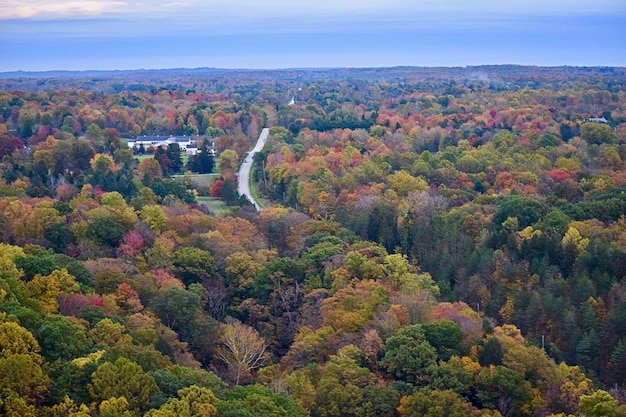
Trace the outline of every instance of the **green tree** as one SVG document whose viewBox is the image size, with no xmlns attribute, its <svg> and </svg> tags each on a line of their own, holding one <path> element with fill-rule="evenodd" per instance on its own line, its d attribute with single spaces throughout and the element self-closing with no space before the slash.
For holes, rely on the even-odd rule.
<svg viewBox="0 0 626 417">
<path fill-rule="evenodd" d="M 44 415 L 48 415 L 56 417 L 90 417 L 89 409 L 84 403 L 79 406 L 76 403 L 76 402 L 66 395 L 61 401 L 59 401 L 53 406 L 44 408 Z"/>
<path fill-rule="evenodd" d="M 103 294 L 107 294 L 114 293 L 117 289 L 119 285 L 130 280 L 127 276 L 120 268 L 113 266 L 109 267 L 105 267 L 96 272 L 95 276 L 96 280 L 96 289 L 98 293 Z"/>
<path fill-rule="evenodd" d="M 72 322 L 66 318 L 60 315 L 48 316 L 44 322 L 32 332 L 41 345 L 43 354 L 51 362 L 59 359 L 66 360 L 70 360 L 87 354 L 93 346 L 86 333 L 85 328 L 81 325 Z"/>
<path fill-rule="evenodd" d="M 216 266 L 212 255 L 208 252 L 199 248 L 185 247 L 175 251 L 173 258 L 174 273 L 178 277 L 187 285 L 200 282 L 205 278 L 215 276 L 216 272 Z"/>
<path fill-rule="evenodd" d="M 181 151 L 180 147 L 178 143 L 172 143 L 167 145 L 168 146 L 165 152 L 166 156 L 167 156 L 171 163 L 171 169 L 173 173 L 181 173 L 184 165 L 181 156 Z"/>
<path fill-rule="evenodd" d="M 145 257 L 148 267 L 152 270 L 171 270 L 173 256 L 172 251 L 173 243 L 168 239 L 161 239 L 157 238 L 152 247 L 145 251 Z"/>
<path fill-rule="evenodd" d="M 473 384 L 474 378 L 471 372 L 463 362 L 461 358 L 457 356 L 453 356 L 446 362 L 441 361 L 437 367 L 433 368 L 428 380 L 428 388 L 435 389 L 442 391 L 451 390 L 461 395 L 466 396 L 470 395 L 470 388 Z M 474 363 L 475 368 L 479 368 L 478 364 Z"/>
<path fill-rule="evenodd" d="M 135 417 L 138 415 L 134 412 L 129 410 L 130 406 L 128 400 L 124 397 L 116 398 L 114 397 L 107 400 L 102 401 L 99 406 L 99 417 Z"/>
<path fill-rule="evenodd" d="M 154 231 L 158 234 L 165 230 L 167 219 L 162 207 L 158 205 L 153 204 L 151 205 L 147 205 L 142 208 L 140 214 L 140 218 Z"/>
<path fill-rule="evenodd" d="M 261 263 L 257 262 L 254 258 L 247 253 L 243 252 L 234 252 L 224 259 L 226 263 L 225 274 L 225 280 L 229 288 L 239 299 L 243 299 L 249 296 L 249 292 L 255 283 L 255 279 L 262 267 Z"/>
<path fill-rule="evenodd" d="M 227 179 L 224 180 L 221 192 L 221 199 L 225 204 L 230 205 L 234 205 L 238 203 L 238 196 L 236 191 L 231 181 Z"/>
<path fill-rule="evenodd" d="M 106 193 L 102 196 L 101 201 L 102 205 L 106 208 L 112 218 L 129 230 L 134 225 L 138 218 L 133 208 L 128 206 L 123 196 L 116 191 Z"/>
<path fill-rule="evenodd" d="M 89 404 L 91 401 L 91 397 L 88 391 L 87 387 L 91 380 L 91 374 L 97 369 L 97 365 L 93 362 L 83 364 L 79 365 L 74 361 L 56 360 L 56 361 L 46 364 L 44 370 L 51 380 L 50 389 L 50 401 L 53 403 L 59 403 L 69 396 L 74 401 L 78 404 Z"/>
<path fill-rule="evenodd" d="M 467 405 L 460 395 L 454 392 L 449 390 L 444 391 L 434 390 L 427 388 L 421 388 L 412 395 L 404 397 L 401 400 L 398 409 L 400 416 L 405 417 L 463 417 L 467 416 Z"/>
<path fill-rule="evenodd" d="M 428 184 L 422 178 L 416 177 L 411 176 L 407 171 L 401 170 L 393 174 L 388 177 L 388 181 L 391 189 L 395 191 L 398 195 L 402 196 L 406 196 L 409 192 L 414 191 L 423 191 L 428 189 Z"/>
<path fill-rule="evenodd" d="M 119 138 L 119 132 L 114 128 L 106 128 L 103 132 L 103 141 L 104 149 L 107 153 L 112 155 L 118 150 L 124 148 L 124 144 Z"/>
<path fill-rule="evenodd" d="M 152 179 L 149 184 L 154 194 L 162 199 L 165 199 L 170 196 L 178 199 L 186 203 L 191 203 L 195 201 L 195 196 L 185 185 L 177 181 L 157 177 Z"/>
<path fill-rule="evenodd" d="M 11 355 L 26 354 L 39 354 L 40 348 L 38 341 L 35 338 L 30 331 L 16 323 L 12 322 L 2 322 L 0 325 L 0 358 L 5 358 Z"/>
<path fill-rule="evenodd" d="M 393 417 L 397 415 L 396 412 L 401 396 L 393 387 L 389 386 L 383 387 L 377 384 L 365 387 L 364 392 L 364 402 L 363 406 L 364 410 L 364 416 L 383 417 Z"/>
<path fill-rule="evenodd" d="M 149 408 L 151 397 L 158 393 L 158 388 L 153 378 L 145 373 L 140 366 L 126 358 L 119 358 L 114 363 L 108 362 L 101 365 L 92 375 L 92 382 L 88 387 L 90 393 L 93 399 L 98 403 L 114 397 L 116 398 L 123 397 L 127 399 L 131 410 L 145 411 Z"/>
<path fill-rule="evenodd" d="M 255 385 L 249 385 L 244 387 L 238 386 L 227 392 L 225 396 L 225 400 L 217 403 L 218 415 L 223 417 L 305 417 L 309 414 L 300 408 L 293 399 L 284 394 L 276 394 L 266 388 Z"/>
<path fill-rule="evenodd" d="M 74 235 L 70 227 L 65 223 L 61 222 L 57 222 L 52 224 L 45 229 L 44 233 L 44 237 L 50 242 L 52 249 L 56 252 L 63 252 L 67 248 L 68 244 L 73 243 L 75 239 Z"/>
<path fill-rule="evenodd" d="M 176 287 L 172 287 L 164 291 L 159 292 L 155 298 L 151 306 L 153 310 L 166 326 L 172 329 L 179 329 L 184 328 L 196 318 L 201 313 L 203 308 L 201 295 L 199 293 Z"/>
<path fill-rule="evenodd" d="M 52 255 L 53 261 L 60 267 L 56 269 L 65 268 L 70 275 L 73 276 L 78 283 L 84 286 L 91 287 L 95 287 L 95 279 L 93 273 L 86 268 L 83 262 L 64 254 L 56 254 Z"/>
<path fill-rule="evenodd" d="M 26 397 L 11 391 L 12 390 L 6 390 L 0 398 L 0 411 L 3 416 L 12 417 L 37 417 L 36 407 L 32 403 L 33 401 Z"/>
<path fill-rule="evenodd" d="M 18 118 L 17 134 L 20 138 L 24 139 L 28 138 L 34 134 L 34 128 L 36 123 L 35 118 L 32 113 L 25 111 L 20 111 Z"/>
<path fill-rule="evenodd" d="M 384 349 L 385 353 L 381 363 L 391 374 L 400 379 L 408 382 L 417 384 L 424 380 L 429 368 L 436 365 L 437 352 L 427 341 L 421 325 L 413 325 L 401 329 L 396 335 L 391 337 L 386 340 Z"/>
<path fill-rule="evenodd" d="M 504 350 L 498 338 L 491 336 L 486 341 L 484 345 L 479 354 L 479 362 L 482 366 L 497 365 L 501 365 L 504 354 Z"/>
<path fill-rule="evenodd" d="M 197 172 L 201 174 L 207 174 L 212 173 L 215 165 L 213 155 L 211 154 L 209 144 L 206 139 L 202 144 L 197 154 L 189 157 L 188 164 L 188 169 L 194 172 Z"/>
<path fill-rule="evenodd" d="M 102 128 L 95 123 L 91 123 L 88 127 L 85 133 L 85 137 L 86 139 L 95 143 L 101 143 L 103 140 L 103 132 Z"/>
<path fill-rule="evenodd" d="M 617 138 L 610 125 L 603 123 L 587 122 L 589 123 L 584 123 L 581 127 L 581 138 L 590 144 L 615 143 Z"/>
<path fill-rule="evenodd" d="M 39 354 L 40 347 L 37 341 L 27 329 L 13 322 L 1 322 L 0 327 L 0 414 L 5 415 L 33 415 L 32 410 L 33 405 L 42 401 L 44 396 L 48 391 L 49 379 L 44 373 L 42 367 L 43 359 Z"/>
<path fill-rule="evenodd" d="M 193 385 L 199 387 L 208 389 L 221 396 L 227 386 L 221 379 L 211 372 L 203 369 L 196 369 L 177 365 L 173 365 L 166 368 L 148 372 L 155 380 L 161 392 L 157 395 L 153 401 L 162 404 L 166 402 L 168 398 L 175 397 L 179 390 Z"/>
<path fill-rule="evenodd" d="M 531 403 L 533 399 L 533 395 L 530 384 L 521 374 L 505 367 L 498 366 L 484 369 L 477 375 L 475 387 L 477 396 L 484 408 L 497 409 L 504 417 L 513 416 L 524 416 L 532 414 Z"/>
<path fill-rule="evenodd" d="M 108 345 L 110 347 L 114 346 L 119 343 L 126 341 L 128 342 L 132 340 L 131 336 L 125 333 L 126 330 L 123 324 L 114 322 L 109 318 L 105 318 L 94 325 L 89 331 L 89 336 L 95 343 Z"/>
<path fill-rule="evenodd" d="M 72 134 L 76 133 L 76 121 L 74 117 L 70 115 L 68 115 L 64 117 L 63 122 L 61 127 L 61 131 L 66 132 Z"/>
<path fill-rule="evenodd" d="M 430 292 L 434 295 L 439 295 L 439 289 L 432 279 L 429 273 L 418 274 L 418 268 L 410 264 L 406 255 L 399 254 L 385 255 L 383 268 L 386 275 L 392 279 L 394 283 L 401 292 L 406 295 L 414 295 L 419 290 L 426 290 Z"/>
<path fill-rule="evenodd" d="M 316 388 L 316 396 L 313 408 L 313 414 L 317 416 L 359 416 L 374 417 L 380 415 L 390 408 L 388 393 L 375 389 L 375 376 L 369 369 L 359 366 L 363 359 L 363 352 L 353 345 L 348 345 L 339 350 L 336 355 L 330 357 Z M 391 409 L 395 408 L 396 404 L 392 404 Z M 368 398 L 367 394 L 373 395 Z"/>
<path fill-rule="evenodd" d="M 619 406 L 619 402 L 607 392 L 603 390 L 599 390 L 590 395 L 581 395 L 579 402 L 579 410 L 581 414 L 586 417 L 621 417 L 626 416 L 626 406 Z"/>
<path fill-rule="evenodd" d="M 426 339 L 437 351 L 437 360 L 441 360 L 448 361 L 452 355 L 461 356 L 465 350 L 462 344 L 464 334 L 457 323 L 449 321 L 443 321 L 439 322 L 421 325 Z"/>
<path fill-rule="evenodd" d="M 517 196 L 512 196 L 504 199 L 496 213 L 493 216 L 492 222 L 496 230 L 503 230 L 503 224 L 510 218 L 516 218 L 518 231 L 537 222 L 548 212 L 548 208 L 544 203 L 534 200 Z"/>
<path fill-rule="evenodd" d="M 94 156 L 94 151 L 89 142 L 85 140 L 77 140 L 71 142 L 72 145 L 71 158 L 69 158 L 72 166 L 76 168 L 77 171 L 81 171 L 83 172 L 89 169 L 91 160 Z"/>
<path fill-rule="evenodd" d="M 237 171 L 239 163 L 239 158 L 237 154 L 234 150 L 228 149 L 221 153 L 219 161 L 219 167 L 222 174 L 226 176 Z"/>
<path fill-rule="evenodd" d="M 26 281 L 32 280 L 37 274 L 45 276 L 50 274 L 61 267 L 55 260 L 55 259 L 47 254 L 43 255 L 44 254 L 32 255 L 29 254 L 15 258 L 15 266 L 23 271 L 23 276 Z"/>
<path fill-rule="evenodd" d="M 127 231 L 124 226 L 110 217 L 106 216 L 102 216 L 94 219 L 89 223 L 87 232 L 88 236 L 100 244 L 115 247 L 119 244 Z"/>
<path fill-rule="evenodd" d="M 313 409 L 313 415 L 317 417 L 361 417 L 366 416 L 364 405 L 364 390 L 360 387 L 348 382 L 344 384 L 333 378 L 324 378 L 318 383 L 316 399 Z M 371 415 L 369 417 L 375 417 Z"/>
<path fill-rule="evenodd" d="M 170 399 L 157 410 L 152 410 L 144 416 L 148 417 L 215 417 L 219 414 L 216 406 L 218 400 L 210 389 L 194 385 L 180 389 L 178 392 L 179 399 L 175 398 Z"/>
<path fill-rule="evenodd" d="M 575 134 L 574 130 L 571 125 L 571 124 L 564 122 L 560 124 L 559 129 L 560 134 L 563 141 L 568 141 L 575 136 Z"/>
</svg>

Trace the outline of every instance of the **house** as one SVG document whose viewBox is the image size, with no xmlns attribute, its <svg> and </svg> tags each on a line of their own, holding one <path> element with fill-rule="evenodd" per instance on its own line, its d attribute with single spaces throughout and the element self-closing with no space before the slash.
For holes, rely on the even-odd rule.
<svg viewBox="0 0 626 417">
<path fill-rule="evenodd" d="M 592 122 L 599 123 L 608 124 L 608 120 L 606 118 L 602 117 L 598 118 L 599 117 L 591 117 L 593 118 L 588 118 L 584 119 L 584 122 Z"/>
<path fill-rule="evenodd" d="M 168 144 L 171 143 L 177 143 L 179 146 L 181 150 L 186 151 L 188 146 L 196 144 L 195 140 L 190 136 L 171 136 L 168 140 Z"/>
<path fill-rule="evenodd" d="M 199 153 L 198 145 L 194 143 L 195 144 L 190 144 L 186 146 L 186 155 L 189 156 L 193 156 Z"/>
</svg>

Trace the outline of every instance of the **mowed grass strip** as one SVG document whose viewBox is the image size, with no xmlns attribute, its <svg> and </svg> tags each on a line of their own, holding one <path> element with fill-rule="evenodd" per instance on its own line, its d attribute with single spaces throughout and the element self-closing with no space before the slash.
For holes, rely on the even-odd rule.
<svg viewBox="0 0 626 417">
<path fill-rule="evenodd" d="M 228 208 L 225 203 L 218 198 L 206 196 L 198 196 L 197 198 L 198 204 L 201 204 L 207 207 L 214 215 L 219 216 L 226 214 L 228 212 Z"/>
</svg>

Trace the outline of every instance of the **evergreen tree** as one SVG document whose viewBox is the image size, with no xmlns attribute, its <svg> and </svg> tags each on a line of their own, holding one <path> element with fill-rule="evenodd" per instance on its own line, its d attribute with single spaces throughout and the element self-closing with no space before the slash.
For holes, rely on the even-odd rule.
<svg viewBox="0 0 626 417">
<path fill-rule="evenodd" d="M 169 176 L 173 171 L 173 166 L 172 162 L 167 154 L 166 150 L 161 146 L 156 149 L 154 157 L 159 163 L 162 171 L 164 175 Z"/>
<path fill-rule="evenodd" d="M 171 168 L 173 173 L 180 173 L 182 170 L 184 165 L 181 156 L 181 152 L 180 147 L 177 143 L 173 143 L 168 145 L 168 147 L 165 151 L 166 156 L 168 157 L 171 163 Z"/>
<path fill-rule="evenodd" d="M 225 180 L 222 189 L 221 197 L 224 202 L 228 205 L 233 205 L 238 201 L 237 192 L 234 188 L 230 180 Z"/>
<path fill-rule="evenodd" d="M 206 139 L 201 146 L 198 154 L 194 155 L 189 158 L 188 167 L 189 170 L 203 174 L 212 173 L 214 166 L 214 158 L 210 150 L 209 142 Z"/>
</svg>

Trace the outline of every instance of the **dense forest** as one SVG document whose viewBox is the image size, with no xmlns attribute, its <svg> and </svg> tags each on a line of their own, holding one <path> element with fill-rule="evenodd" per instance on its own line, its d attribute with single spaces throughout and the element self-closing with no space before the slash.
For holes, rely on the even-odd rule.
<svg viewBox="0 0 626 417">
<path fill-rule="evenodd" d="M 52 74 L 3 74 L 0 84 L 0 415 L 49 417 L 273 416 L 297 417 L 626 416 L 626 68 L 490 67 L 250 71 L 188 70 Z M 236 195 L 238 167 L 264 127 L 271 128 L 265 148 L 255 156 L 252 183 L 263 209 Z M 192 135 L 205 151 L 189 157 L 175 145 L 135 153 L 125 142 L 141 135 Z M 192 180 L 200 173 L 211 179 L 204 183 Z M 218 156 L 208 157 L 209 142 Z"/>
</svg>

